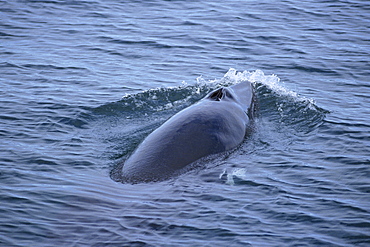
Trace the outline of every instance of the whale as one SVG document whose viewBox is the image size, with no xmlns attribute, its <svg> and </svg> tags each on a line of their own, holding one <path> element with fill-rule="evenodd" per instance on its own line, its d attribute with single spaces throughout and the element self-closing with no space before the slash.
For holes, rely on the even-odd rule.
<svg viewBox="0 0 370 247">
<path fill-rule="evenodd" d="M 121 172 L 122 181 L 126 183 L 137 183 L 162 181 L 170 178 L 180 170 L 201 159 L 210 155 L 224 152 L 235 148 L 242 143 L 246 136 L 250 134 L 256 113 L 257 103 L 253 85 L 248 81 L 243 81 L 239 83 L 228 87 L 221 87 L 211 92 L 198 102 L 182 110 L 170 118 L 158 128 L 148 135 L 123 164 Z"/>
</svg>

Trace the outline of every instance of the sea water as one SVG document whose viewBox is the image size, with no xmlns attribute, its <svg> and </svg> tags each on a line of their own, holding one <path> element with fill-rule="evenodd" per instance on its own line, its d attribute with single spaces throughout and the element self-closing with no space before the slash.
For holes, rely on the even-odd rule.
<svg viewBox="0 0 370 247">
<path fill-rule="evenodd" d="M 140 1 L 107 1 L 16 0 L 0 2 L 0 223 L 0 246 L 370 246 L 370 159 L 370 4 L 366 1 L 234 1 L 168 1 L 162 0 Z M 232 85 L 245 80 L 252 81 L 260 105 L 254 131 L 239 147 L 229 153 L 203 160 L 193 169 L 169 180 L 157 183 L 124 184 L 117 175 L 117 168 L 146 136 L 177 112 L 196 102 L 218 87 Z"/>
</svg>

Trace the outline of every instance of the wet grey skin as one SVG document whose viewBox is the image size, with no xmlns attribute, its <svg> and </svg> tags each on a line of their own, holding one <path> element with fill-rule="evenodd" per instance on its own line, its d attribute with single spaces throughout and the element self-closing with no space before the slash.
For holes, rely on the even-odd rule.
<svg viewBox="0 0 370 247">
<path fill-rule="evenodd" d="M 230 87 L 222 87 L 210 93 L 203 99 L 191 106 L 179 112 L 173 116 L 157 129 L 147 136 L 128 159 L 124 163 L 122 170 L 122 178 L 124 182 L 132 183 L 151 182 L 160 181 L 170 178 L 175 172 L 196 161 L 203 157 L 213 154 L 220 153 L 234 148 L 241 144 L 245 137 L 251 129 L 250 127 L 253 121 L 256 106 L 256 102 L 253 87 L 249 81 L 244 81 Z"/>
</svg>

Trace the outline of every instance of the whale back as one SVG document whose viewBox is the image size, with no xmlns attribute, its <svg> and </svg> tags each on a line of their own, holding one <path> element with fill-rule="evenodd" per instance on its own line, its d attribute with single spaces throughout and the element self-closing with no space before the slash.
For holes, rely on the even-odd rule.
<svg viewBox="0 0 370 247">
<path fill-rule="evenodd" d="M 242 142 L 245 136 L 247 127 L 251 121 L 248 115 L 252 104 L 253 90 L 250 84 L 245 83 L 241 86 L 224 87 L 216 90 L 210 93 L 203 99 L 197 103 L 183 110 L 176 114 L 148 136 L 125 162 L 122 171 L 123 180 L 132 183 L 153 181 L 157 181 L 169 178 L 174 172 L 208 155 L 222 152 L 234 148 Z"/>
</svg>

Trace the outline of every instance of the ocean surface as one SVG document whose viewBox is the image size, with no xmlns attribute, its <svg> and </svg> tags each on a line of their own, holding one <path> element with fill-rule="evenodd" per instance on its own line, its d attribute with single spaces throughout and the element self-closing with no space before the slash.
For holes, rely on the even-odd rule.
<svg viewBox="0 0 370 247">
<path fill-rule="evenodd" d="M 0 246 L 266 246 L 370 246 L 370 3 L 366 0 L 313 1 L 233 0 L 229 1 L 123 0 L 13 0 L 0 3 Z M 146 136 L 177 112 L 196 102 L 212 90 L 247 80 L 253 82 L 259 103 L 259 112 L 254 132 L 233 152 L 206 159 L 193 169 L 169 180 L 155 183 L 127 184 L 119 180 L 119 166 Z"/>
</svg>

